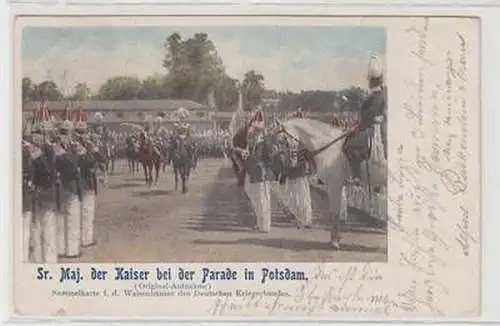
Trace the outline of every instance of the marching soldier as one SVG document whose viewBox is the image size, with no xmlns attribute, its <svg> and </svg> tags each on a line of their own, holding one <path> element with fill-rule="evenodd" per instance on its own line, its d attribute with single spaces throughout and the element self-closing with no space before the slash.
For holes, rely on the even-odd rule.
<svg viewBox="0 0 500 326">
<path fill-rule="evenodd" d="M 373 128 L 374 124 L 381 120 L 383 116 L 385 108 L 385 95 L 384 91 L 382 65 L 379 58 L 375 56 L 371 57 L 368 72 L 368 79 L 370 94 L 364 101 L 361 106 L 359 123 L 354 132 L 349 135 L 344 143 L 343 150 L 349 162 L 352 176 L 352 181 L 356 183 L 360 182 L 361 176 L 361 166 L 362 162 L 369 158 L 370 153 L 369 142 L 370 138 L 373 133 Z"/>
<path fill-rule="evenodd" d="M 88 247 L 96 244 L 94 231 L 95 229 L 95 209 L 96 205 L 95 200 L 97 189 L 97 182 L 96 171 L 86 169 L 83 173 L 82 184 L 81 217 L 81 232 L 80 243 L 82 247 Z M 82 109 L 80 107 L 75 124 L 75 130 L 78 134 L 81 142 L 87 143 L 86 150 L 98 150 L 94 148 L 89 148 L 88 144 L 91 144 L 88 133 L 88 129 Z"/>
<path fill-rule="evenodd" d="M 72 133 L 74 125 L 73 124 L 71 120 L 71 114 L 69 105 L 66 105 L 63 116 L 62 115 L 63 121 L 59 129 L 59 137 L 60 145 L 67 151 L 71 150 L 70 149 L 71 144 L 72 140 Z"/>
<path fill-rule="evenodd" d="M 61 213 L 58 217 L 58 252 L 59 256 L 71 258 L 75 258 L 81 256 L 80 241 L 80 237 L 81 211 L 79 194 L 81 190 L 79 182 L 71 182 L 63 185 L 60 198 L 61 206 Z M 69 105 L 66 105 L 63 117 L 63 121 L 59 129 L 58 145 L 66 152 L 72 152 L 72 154 L 78 151 L 72 138 L 73 124 L 71 121 L 71 114 Z M 79 180 L 79 175 L 76 175 L 76 179 Z M 73 172 L 78 174 L 79 170 Z"/>
<path fill-rule="evenodd" d="M 246 178 L 245 187 L 247 194 L 251 201 L 257 217 L 256 228 L 261 232 L 270 232 L 271 226 L 270 186 L 269 180 L 266 179 L 266 171 L 263 163 L 259 159 L 255 159 L 250 162 L 256 165 L 256 168 L 261 171 L 262 180 L 251 180 L 251 178 Z M 250 119 L 248 123 L 247 146 L 244 148 L 240 148 L 240 150 L 244 159 L 249 157 L 249 155 L 255 155 L 256 149 L 260 146 L 262 146 L 264 129 L 265 125 L 263 113 L 261 108 L 258 108 L 250 114 Z"/>
<path fill-rule="evenodd" d="M 47 184 L 39 185 L 39 190 L 35 195 L 35 205 L 33 215 L 33 260 L 37 263 L 57 263 L 58 258 L 57 251 L 57 220 L 58 216 L 57 211 L 57 202 L 55 185 L 49 180 Z M 39 116 L 35 125 L 33 139 L 33 143 L 37 145 L 40 149 L 45 147 L 49 141 L 48 138 L 53 131 L 53 126 L 50 120 L 50 116 L 48 111 L 48 107 L 44 103 L 38 110 Z"/>
<path fill-rule="evenodd" d="M 33 223 L 34 225 L 33 216 L 34 202 L 36 189 L 33 180 L 34 173 L 31 161 L 34 157 L 35 146 L 28 142 L 32 140 L 32 133 L 36 132 L 40 133 L 39 124 L 39 108 L 37 104 L 33 109 L 32 118 L 29 125 L 25 125 L 22 143 L 23 163 L 23 208 L 22 206 L 23 216 L 22 224 L 23 230 L 23 248 L 24 262 L 30 262 L 31 258 L 33 234 L 34 234 Z"/>
</svg>

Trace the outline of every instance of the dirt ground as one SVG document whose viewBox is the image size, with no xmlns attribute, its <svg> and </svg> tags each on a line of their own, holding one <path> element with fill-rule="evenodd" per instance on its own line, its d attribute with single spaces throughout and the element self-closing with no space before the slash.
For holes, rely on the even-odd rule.
<svg viewBox="0 0 500 326">
<path fill-rule="evenodd" d="M 144 184 L 142 172 L 133 177 L 123 162 L 117 162 L 115 173 L 109 177 L 107 188 L 101 188 L 98 193 L 95 228 L 97 245 L 84 249 L 81 257 L 67 262 L 89 262 L 108 263 L 121 262 L 142 263 L 165 262 L 335 262 L 387 261 L 387 234 L 385 230 L 358 225 L 345 225 L 342 237 L 343 250 L 335 252 L 328 247 L 329 235 L 327 217 L 322 193 L 313 191 L 314 225 L 311 229 L 297 229 L 293 219 L 273 195 L 272 231 L 266 234 L 252 230 L 253 211 L 246 195 L 238 188 L 230 165 L 221 160 L 208 159 L 200 162 L 191 177 L 187 195 L 174 190 L 173 173 L 170 168 L 160 175 L 160 184 L 152 189 L 147 189 Z"/>
</svg>

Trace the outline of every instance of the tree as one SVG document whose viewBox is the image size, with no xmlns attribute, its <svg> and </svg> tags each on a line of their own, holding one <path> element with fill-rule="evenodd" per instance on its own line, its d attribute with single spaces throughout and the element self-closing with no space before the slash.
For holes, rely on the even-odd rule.
<svg viewBox="0 0 500 326">
<path fill-rule="evenodd" d="M 218 106 L 219 110 L 224 111 L 233 111 L 236 106 L 237 106 L 238 102 L 239 93 L 237 83 L 238 85 L 238 81 L 224 74 L 219 80 L 215 86 L 215 100 Z"/>
<path fill-rule="evenodd" d="M 146 78 L 146 79 L 142 81 L 139 96 L 140 99 L 157 99 L 168 98 L 171 92 L 168 88 L 168 85 L 166 81 L 166 76 L 158 74 L 156 74 Z"/>
<path fill-rule="evenodd" d="M 22 80 L 22 94 L 23 102 L 32 101 L 33 99 L 34 93 L 33 95 L 34 90 L 34 86 L 35 86 L 32 81 L 29 77 L 24 77 Z"/>
<path fill-rule="evenodd" d="M 62 93 L 58 88 L 57 84 L 52 81 L 44 81 L 37 85 L 34 85 L 33 89 L 33 93 L 32 100 L 37 101 L 41 101 L 39 100 L 45 99 L 49 101 L 58 101 L 63 100 L 64 97 Z"/>
<path fill-rule="evenodd" d="M 88 100 L 91 96 L 91 91 L 89 87 L 88 87 L 86 83 L 78 83 L 74 88 L 74 92 L 68 99 L 72 100 L 73 101 L 79 101 Z"/>
<path fill-rule="evenodd" d="M 141 81 L 135 77 L 121 76 L 109 78 L 101 87 L 98 92 L 100 100 L 128 100 L 137 99 L 141 90 Z"/>
<path fill-rule="evenodd" d="M 214 89 L 217 94 L 217 87 L 224 84 L 222 79 L 225 77 L 224 67 L 214 44 L 208 37 L 207 33 L 197 33 L 187 40 L 183 40 L 178 33 L 172 33 L 166 40 L 164 45 L 165 51 L 163 62 L 163 67 L 168 71 L 167 76 L 167 83 L 169 84 L 173 97 L 189 99 L 199 102 L 203 101 L 207 98 L 209 93 Z"/>
<path fill-rule="evenodd" d="M 245 109 L 250 110 L 261 103 L 262 97 L 265 93 L 264 82 L 264 76 L 261 74 L 253 70 L 251 70 L 244 74 L 244 79 L 241 86 L 243 92 Z"/>
</svg>

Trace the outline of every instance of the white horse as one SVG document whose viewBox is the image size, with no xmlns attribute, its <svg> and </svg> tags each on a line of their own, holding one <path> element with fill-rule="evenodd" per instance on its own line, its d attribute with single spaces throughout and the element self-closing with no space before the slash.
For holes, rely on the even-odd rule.
<svg viewBox="0 0 500 326">
<path fill-rule="evenodd" d="M 331 233 L 330 242 L 333 248 L 340 249 L 340 217 L 342 190 L 344 182 L 349 172 L 347 159 L 342 152 L 342 147 L 347 133 L 343 130 L 322 122 L 314 120 L 301 118 L 302 119 L 291 119 L 286 121 L 281 124 L 282 132 L 302 143 L 308 150 L 312 153 L 317 172 L 319 178 L 325 182 L 327 190 L 329 206 L 329 213 L 331 217 Z"/>
</svg>

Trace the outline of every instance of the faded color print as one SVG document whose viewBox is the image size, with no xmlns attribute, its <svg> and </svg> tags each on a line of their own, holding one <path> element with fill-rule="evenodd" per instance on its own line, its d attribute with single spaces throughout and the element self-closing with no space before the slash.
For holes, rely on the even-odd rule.
<svg viewBox="0 0 500 326">
<path fill-rule="evenodd" d="M 56 262 L 153 262 L 252 261 L 383 261 L 387 260 L 387 179 L 383 170 L 387 163 L 382 147 L 382 127 L 386 125 L 385 63 L 386 35 L 384 27 L 354 26 L 216 27 L 25 27 L 22 35 L 23 113 L 25 117 L 25 142 L 33 145 L 38 135 L 67 150 L 83 171 L 87 170 L 71 144 L 92 144 L 99 149 L 94 156 L 95 164 L 76 186 L 76 181 L 60 189 L 63 198 L 48 208 L 56 225 L 60 219 L 56 237 L 62 237 L 57 246 L 49 243 L 53 235 L 38 244 L 38 228 L 51 228 L 37 222 L 45 213 L 27 214 L 34 222 L 35 237 L 25 230 L 32 261 L 40 261 L 33 252 L 51 250 L 60 245 L 74 247 L 69 254 L 60 249 Z M 372 154 L 359 161 L 366 177 L 358 183 L 346 186 L 343 200 L 339 184 L 351 178 L 347 167 L 337 171 L 333 163 L 342 152 L 343 139 L 304 163 L 303 152 L 315 150 L 342 134 L 357 129 L 362 112 L 368 112 L 366 133 L 370 134 L 361 146 Z M 260 131 L 243 135 L 244 141 L 260 137 L 269 143 L 270 160 L 265 161 L 247 145 L 237 145 L 246 117 L 261 109 L 265 121 Z M 196 147 L 186 178 L 186 189 L 175 185 L 176 171 L 182 181 L 185 160 L 176 160 L 175 136 L 180 124 L 190 131 L 189 141 Z M 250 157 L 244 164 L 248 173 L 261 173 L 251 167 L 261 161 L 270 177 L 263 181 L 251 180 L 249 187 L 239 184 L 232 164 L 239 164 L 239 148 L 246 148 Z M 290 119 L 297 110 L 301 110 L 301 121 L 309 129 L 324 128 L 323 134 L 304 134 L 300 143 L 286 133 L 295 131 L 293 126 L 285 133 L 278 133 L 276 125 Z M 37 131 L 33 115 L 40 107 L 46 107 L 51 130 Z M 38 193 L 51 197 L 54 186 L 42 190 L 26 188 L 25 196 L 46 203 Z M 88 232 L 92 247 L 75 243 Z M 329 243 L 345 233 L 340 251 Z M 327 184 L 335 184 L 336 192 L 333 200 L 328 197 Z M 86 130 L 79 132 L 75 120 L 86 120 Z M 369 72 L 381 81 L 375 85 L 369 85 Z M 144 129 L 151 144 L 146 146 L 141 137 Z M 155 185 L 149 185 L 149 160 Z M 342 230 L 332 231 L 340 221 Z M 372 68 L 374 59 L 381 66 Z M 144 177 L 143 161 L 148 172 Z M 146 153 L 150 146 L 154 155 Z M 92 183 L 93 178 L 104 182 Z"/>
<path fill-rule="evenodd" d="M 15 45 L 16 145 L 16 208 L 22 218 L 15 220 L 15 310 L 25 316 L 134 316 L 212 319 L 216 317 L 273 318 L 323 318 L 467 317 L 480 312 L 479 163 L 479 21 L 471 18 L 404 17 L 227 17 L 184 18 L 178 17 L 72 17 L 20 17 L 16 22 Z"/>
</svg>

